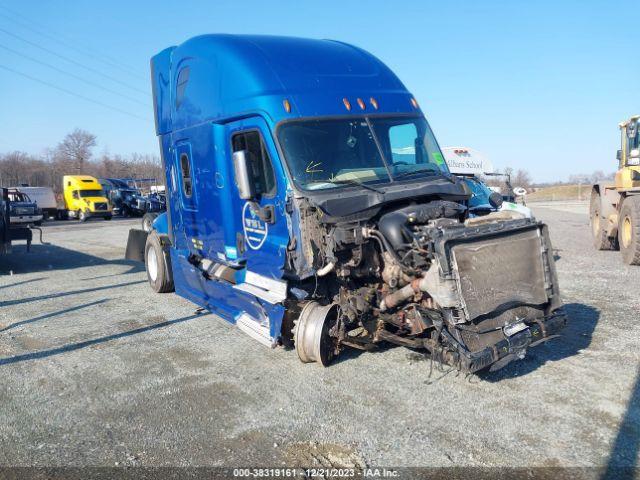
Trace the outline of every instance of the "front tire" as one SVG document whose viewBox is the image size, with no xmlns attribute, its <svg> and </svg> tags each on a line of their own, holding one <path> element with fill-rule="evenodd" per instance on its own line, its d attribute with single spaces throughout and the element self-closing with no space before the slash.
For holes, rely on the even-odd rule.
<svg viewBox="0 0 640 480">
<path fill-rule="evenodd" d="M 620 213 L 618 229 L 618 241 L 624 263 L 631 265 L 640 265 L 640 196 L 629 196 L 624 199 Z"/>
<path fill-rule="evenodd" d="M 601 203 L 601 196 L 597 191 L 593 191 L 591 195 L 590 210 L 590 223 L 594 247 L 598 250 L 615 250 L 615 238 L 608 237 L 605 227 L 605 220 L 602 216 Z"/>
<path fill-rule="evenodd" d="M 159 237 L 156 232 L 152 232 L 148 235 L 145 247 L 145 266 L 149 283 L 154 291 L 158 293 L 165 293 L 174 291 L 174 285 L 170 258 L 168 250 L 162 244 Z"/>
<path fill-rule="evenodd" d="M 79 210 L 78 213 L 78 218 L 80 222 L 86 222 L 88 218 L 88 216 L 85 211 L 81 210 Z"/>
</svg>

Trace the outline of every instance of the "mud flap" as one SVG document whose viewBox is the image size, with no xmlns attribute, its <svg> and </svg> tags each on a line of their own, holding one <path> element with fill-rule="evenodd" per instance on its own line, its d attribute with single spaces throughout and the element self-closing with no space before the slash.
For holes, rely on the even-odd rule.
<svg viewBox="0 0 640 480">
<path fill-rule="evenodd" d="M 140 229 L 130 229 L 126 248 L 125 259 L 130 260 L 144 262 L 144 252 L 148 233 Z"/>
</svg>

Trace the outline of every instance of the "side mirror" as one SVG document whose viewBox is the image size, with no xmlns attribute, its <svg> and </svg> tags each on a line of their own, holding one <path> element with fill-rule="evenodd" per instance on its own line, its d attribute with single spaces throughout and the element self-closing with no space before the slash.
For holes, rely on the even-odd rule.
<svg viewBox="0 0 640 480">
<path fill-rule="evenodd" d="M 233 161 L 235 177 L 235 182 L 238 188 L 240 198 L 244 200 L 253 200 L 257 196 L 254 188 L 252 168 L 245 150 L 241 150 L 239 151 L 233 152 Z"/>
<path fill-rule="evenodd" d="M 616 154 L 616 158 L 619 162 L 622 158 L 622 150 L 617 150 Z"/>
</svg>

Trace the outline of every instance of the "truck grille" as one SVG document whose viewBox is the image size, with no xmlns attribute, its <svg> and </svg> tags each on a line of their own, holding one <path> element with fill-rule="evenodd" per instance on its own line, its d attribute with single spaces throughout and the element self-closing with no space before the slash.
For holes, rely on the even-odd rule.
<svg viewBox="0 0 640 480">
<path fill-rule="evenodd" d="M 16 215 L 34 215 L 35 211 L 36 210 L 32 207 L 15 207 L 13 210 L 13 214 Z"/>
<path fill-rule="evenodd" d="M 487 237 L 473 238 L 451 246 L 453 269 L 456 273 L 459 294 L 463 300 L 463 310 L 468 321 L 487 315 L 493 316 L 522 305 L 533 306 L 541 306 L 549 301 L 547 290 L 547 277 L 543 252 L 543 243 L 539 228 L 534 228 L 507 234 L 498 234 Z"/>
<path fill-rule="evenodd" d="M 108 207 L 107 203 L 101 202 L 99 202 L 94 204 L 95 208 L 95 210 L 107 210 L 108 208 Z"/>
</svg>

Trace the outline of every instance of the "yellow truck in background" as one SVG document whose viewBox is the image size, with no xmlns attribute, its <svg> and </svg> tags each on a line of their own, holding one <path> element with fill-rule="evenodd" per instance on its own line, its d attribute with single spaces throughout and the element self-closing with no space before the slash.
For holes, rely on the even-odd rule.
<svg viewBox="0 0 640 480">
<path fill-rule="evenodd" d="M 63 177 L 63 193 L 65 206 L 69 218 L 76 218 L 83 222 L 92 217 L 100 217 L 110 221 L 112 217 L 112 208 L 103 190 L 101 185 L 96 178 L 85 175 L 68 175 Z"/>
</svg>

